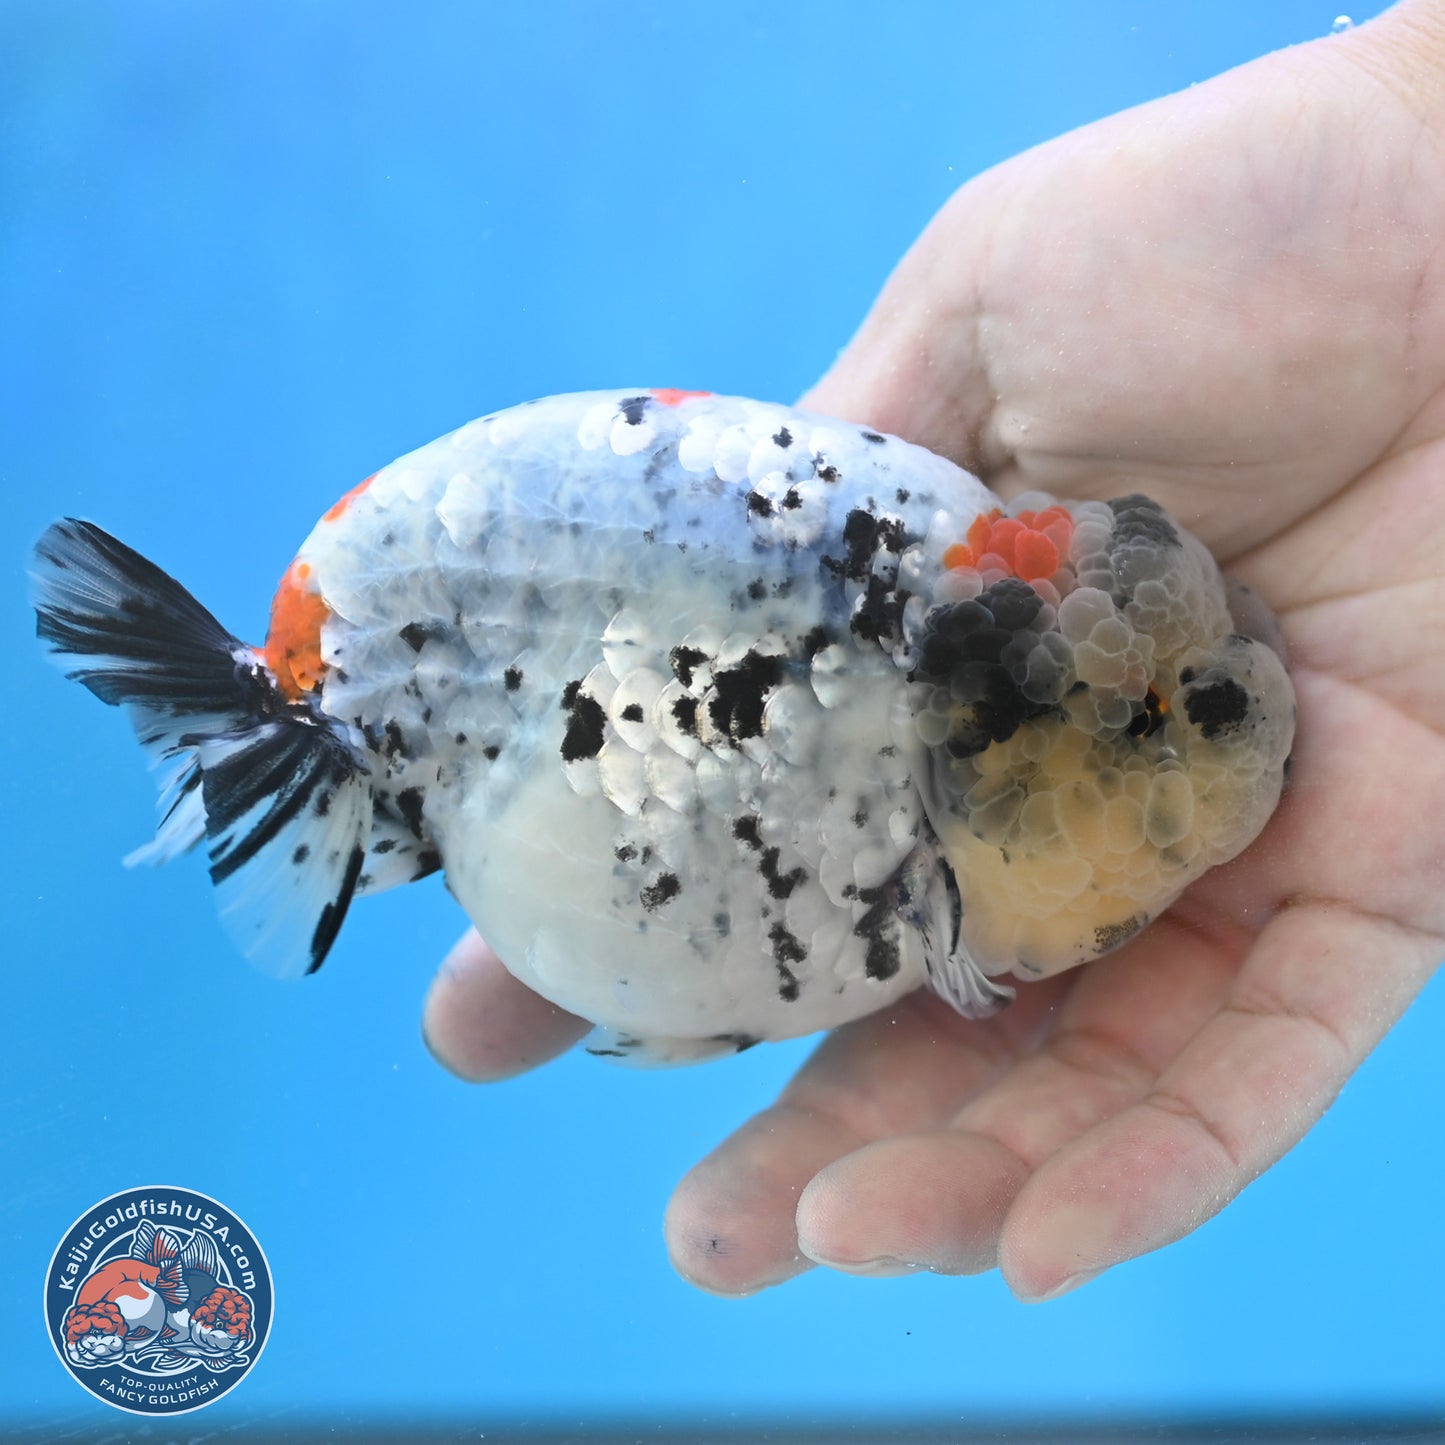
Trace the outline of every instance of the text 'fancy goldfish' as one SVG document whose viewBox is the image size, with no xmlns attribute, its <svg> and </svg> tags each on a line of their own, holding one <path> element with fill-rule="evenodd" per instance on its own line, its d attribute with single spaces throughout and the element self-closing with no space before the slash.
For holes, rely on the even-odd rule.
<svg viewBox="0 0 1445 1445">
<path fill-rule="evenodd" d="M 594 1052 L 637 1059 L 683 1061 L 834 1026 L 927 985 L 973 1017 L 1013 996 L 1004 976 L 1035 980 L 1093 959 L 1132 937 L 1207 869 L 1241 852 L 1276 807 L 1294 731 L 1294 694 L 1262 605 L 1228 590 L 1209 552 L 1145 496 L 1072 503 L 1029 493 L 1006 505 L 956 465 L 898 438 L 779 406 L 674 389 L 558 396 L 486 416 L 382 469 L 326 512 L 281 581 L 264 647 L 242 644 L 168 575 L 89 522 L 58 522 L 39 541 L 34 564 L 39 631 L 70 675 L 129 713 L 143 743 L 168 768 L 158 837 L 136 856 L 162 860 L 205 840 L 224 915 L 244 951 L 282 972 L 312 971 L 323 962 L 352 900 L 445 869 L 449 888 L 513 973 L 550 1000 L 595 1022 Z"/>
</svg>

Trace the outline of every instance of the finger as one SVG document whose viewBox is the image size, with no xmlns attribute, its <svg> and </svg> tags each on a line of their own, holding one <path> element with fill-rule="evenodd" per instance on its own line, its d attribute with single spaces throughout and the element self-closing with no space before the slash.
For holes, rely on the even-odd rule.
<svg viewBox="0 0 1445 1445">
<path fill-rule="evenodd" d="M 590 1030 L 591 1024 L 554 1005 L 515 979 L 475 931 L 469 929 L 452 949 L 433 982 L 424 1006 L 422 1030 L 426 1045 L 443 1067 L 472 1082 L 498 1081 L 532 1069 L 565 1051 Z"/>
<path fill-rule="evenodd" d="M 682 1180 L 669 1206 L 664 1229 L 674 1266 L 689 1281 L 716 1294 L 745 1295 L 810 1268 L 813 1261 L 800 1253 L 795 1220 L 798 1198 L 816 1173 L 837 1158 L 885 1135 L 928 1128 L 950 1115 L 1034 1039 L 1062 985 L 1043 984 L 1028 991 L 1027 999 L 986 1023 L 967 1023 L 933 995 L 919 991 L 889 1009 L 838 1029 L 824 1041 L 776 1102 L 727 1139 Z"/>
<path fill-rule="evenodd" d="M 945 1273 L 974 1273 L 994 1267 L 1004 1216 L 1034 1169 L 1071 1139 L 1145 1095 L 1169 1060 L 1220 1006 L 1236 960 L 1248 946 L 1248 935 L 1226 936 L 1179 909 L 1118 953 L 1084 971 L 1051 1022 L 1047 1039 L 933 1132 L 906 1139 L 885 1140 L 838 1159 L 807 1186 L 798 1204 L 799 1245 L 814 1260 L 854 1273 L 898 1273 L 920 1268 Z"/>
<path fill-rule="evenodd" d="M 1178 1239 L 1209 1219 L 1299 1140 L 1419 990 L 1445 950 L 1440 935 L 1416 931 L 1329 902 L 1309 901 L 1292 905 L 1268 923 L 1221 1012 L 1200 1031 L 1142 1101 L 1122 1111 L 1058 1152 L 1025 1185 L 1004 1223 L 999 1262 L 1010 1287 L 1025 1300 L 1054 1296 L 1116 1264 Z"/>
</svg>

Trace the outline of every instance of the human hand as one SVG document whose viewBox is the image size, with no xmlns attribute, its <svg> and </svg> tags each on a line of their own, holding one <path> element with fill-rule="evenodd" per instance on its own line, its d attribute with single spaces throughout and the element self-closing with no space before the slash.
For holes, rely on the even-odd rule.
<svg viewBox="0 0 1445 1445">
<path fill-rule="evenodd" d="M 1016 1294 L 1039 1299 L 1190 1232 L 1300 1139 L 1445 955 L 1445 897 L 1436 874 L 1445 850 L 1445 629 L 1431 624 L 1445 592 L 1445 316 L 1445 6 L 1414 0 L 1360 30 L 1282 53 L 1033 150 L 963 187 L 904 259 L 859 335 L 806 404 L 909 437 L 956 459 L 1005 495 L 1036 487 L 1072 497 L 1152 494 L 1275 607 L 1286 635 L 1301 710 L 1292 784 L 1270 827 L 1241 859 L 1209 874 L 1138 940 L 1080 971 L 1022 989 L 1018 1003 L 988 1022 L 966 1022 L 926 992 L 833 1033 L 778 1099 L 687 1175 L 668 1210 L 668 1244 L 683 1275 L 717 1293 L 746 1293 L 821 1263 L 858 1274 L 1001 1269 Z M 455 951 L 428 1000 L 427 1035 L 443 1058 L 469 1077 L 504 1077 L 565 1049 L 589 1027 L 523 989 L 472 934 Z"/>
</svg>

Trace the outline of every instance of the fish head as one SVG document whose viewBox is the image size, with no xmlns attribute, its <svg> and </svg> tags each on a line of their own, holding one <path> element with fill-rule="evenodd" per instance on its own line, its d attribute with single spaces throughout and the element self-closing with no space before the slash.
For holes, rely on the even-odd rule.
<svg viewBox="0 0 1445 1445">
<path fill-rule="evenodd" d="M 1260 832 L 1278 802 L 1294 727 L 1293 687 L 1255 596 L 1249 634 L 1235 621 L 1224 582 L 1210 553 L 1146 497 L 1063 504 L 1035 495 L 968 523 L 959 542 L 959 520 L 937 521 L 909 566 L 913 576 L 934 578 L 908 616 L 909 712 L 927 758 L 920 786 L 927 815 L 956 877 L 961 907 L 960 942 L 983 973 L 1044 977 L 1088 961 L 1129 940 L 1207 869 L 1236 855 Z"/>
</svg>

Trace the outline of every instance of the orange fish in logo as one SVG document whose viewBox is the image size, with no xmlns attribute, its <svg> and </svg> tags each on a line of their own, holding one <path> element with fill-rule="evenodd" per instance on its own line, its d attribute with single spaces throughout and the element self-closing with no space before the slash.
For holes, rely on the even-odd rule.
<svg viewBox="0 0 1445 1445">
<path fill-rule="evenodd" d="M 204 1231 L 196 1230 L 184 1248 L 175 1234 L 145 1219 L 136 1229 L 130 1254 L 101 1263 L 83 1282 L 65 1319 L 65 1349 L 72 1364 L 90 1366 L 109 1364 L 140 1349 L 158 1345 L 190 1356 L 230 1354 L 250 1342 L 251 1306 L 243 1293 L 218 1284 L 216 1248 Z"/>
</svg>

